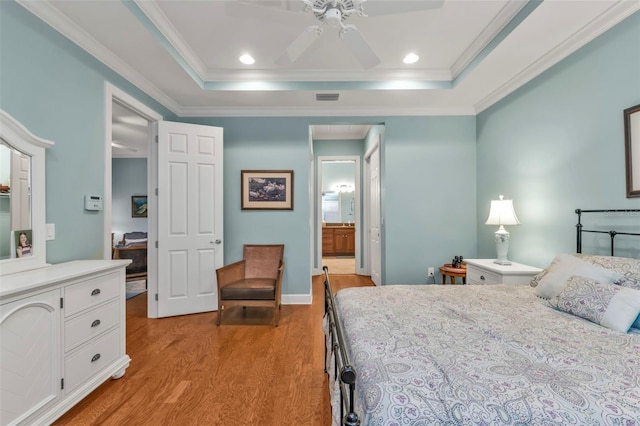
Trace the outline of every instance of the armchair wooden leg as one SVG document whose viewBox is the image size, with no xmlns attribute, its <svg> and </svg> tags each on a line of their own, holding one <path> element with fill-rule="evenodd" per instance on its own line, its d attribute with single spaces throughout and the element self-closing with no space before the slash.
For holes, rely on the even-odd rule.
<svg viewBox="0 0 640 426">
<path fill-rule="evenodd" d="M 280 316 L 280 310 L 281 306 L 279 305 L 278 305 L 275 310 L 275 326 L 276 328 L 279 324 Z"/>
<path fill-rule="evenodd" d="M 219 307 L 218 309 L 216 325 L 219 326 L 221 323 L 221 321 L 222 307 Z"/>
</svg>

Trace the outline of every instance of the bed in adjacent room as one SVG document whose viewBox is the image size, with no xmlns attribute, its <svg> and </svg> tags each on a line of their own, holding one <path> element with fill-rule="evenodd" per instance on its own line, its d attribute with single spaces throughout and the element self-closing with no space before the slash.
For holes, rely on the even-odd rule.
<svg viewBox="0 0 640 426">
<path fill-rule="evenodd" d="M 401 285 L 343 289 L 333 299 L 326 270 L 326 302 L 327 360 L 334 424 L 391 425 L 506 425 L 545 424 L 640 425 L 640 259 L 574 254 L 561 254 L 535 278 L 531 286 L 423 286 Z"/>
</svg>

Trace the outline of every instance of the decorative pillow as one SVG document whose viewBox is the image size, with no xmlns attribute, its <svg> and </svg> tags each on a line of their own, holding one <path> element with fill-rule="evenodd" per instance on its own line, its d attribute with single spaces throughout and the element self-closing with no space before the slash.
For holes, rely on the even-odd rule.
<svg viewBox="0 0 640 426">
<path fill-rule="evenodd" d="M 565 286 L 552 303 L 557 309 L 588 320 L 613 330 L 620 331 L 626 333 L 640 314 L 640 291 L 607 283 L 600 282 L 589 278 L 575 275 L 570 277 Z"/>
<path fill-rule="evenodd" d="M 548 268 L 543 269 L 543 270 L 533 277 L 530 283 L 530 286 L 533 287 L 537 287 L 541 279 L 545 277 L 548 272 Z"/>
<path fill-rule="evenodd" d="M 640 329 L 640 316 L 639 314 L 635 321 L 631 326 L 631 328 Z"/>
<path fill-rule="evenodd" d="M 537 296 L 546 299 L 550 299 L 558 295 L 562 290 L 566 284 L 568 279 L 573 275 L 577 275 L 603 282 L 612 283 L 616 280 L 622 278 L 622 275 L 615 272 L 592 264 L 570 254 L 559 254 L 554 259 L 549 267 L 545 276 L 540 279 L 539 284 L 535 287 L 534 292 Z"/>
<path fill-rule="evenodd" d="M 617 273 L 624 274 L 628 272 L 640 274 L 640 259 L 627 258 L 621 257 L 596 255 L 579 253 L 576 253 L 572 255 L 590 263 L 604 268 L 612 270 Z"/>
<path fill-rule="evenodd" d="M 640 290 L 640 274 L 636 274 L 631 272 L 626 272 L 623 277 L 613 282 L 622 286 Z"/>
</svg>

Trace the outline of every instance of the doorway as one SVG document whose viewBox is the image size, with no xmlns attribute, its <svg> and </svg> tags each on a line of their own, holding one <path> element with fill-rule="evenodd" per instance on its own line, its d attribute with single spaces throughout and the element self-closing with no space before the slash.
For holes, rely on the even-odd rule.
<svg viewBox="0 0 640 426">
<path fill-rule="evenodd" d="M 331 274 L 356 274 L 361 256 L 360 251 L 360 240 L 362 225 L 360 214 L 360 156 L 318 156 L 318 181 L 317 198 L 319 225 L 319 251 L 322 266 L 327 266 Z"/>
<path fill-rule="evenodd" d="M 147 218 L 134 218 L 129 204 L 133 195 L 147 195 L 151 193 L 150 185 L 153 163 L 149 157 L 151 141 L 150 130 L 151 123 L 162 120 L 162 116 L 146 106 L 136 99 L 105 81 L 105 141 L 104 145 L 105 159 L 105 183 L 103 200 L 104 216 L 104 244 L 103 255 L 104 259 L 112 259 L 113 244 L 121 241 L 121 235 L 115 235 L 113 231 L 114 219 L 119 217 L 124 227 L 121 231 L 128 232 L 128 227 L 143 227 L 147 230 L 148 241 L 153 241 L 152 229 L 157 217 L 157 211 L 149 208 Z M 146 184 L 140 188 L 136 188 L 136 192 L 141 191 L 141 194 L 131 194 L 124 197 L 118 194 L 118 199 L 114 199 L 113 187 L 114 183 L 113 157 L 130 159 L 146 168 Z M 155 294 L 157 285 L 152 271 L 155 266 L 152 261 L 153 255 L 153 245 L 147 244 L 147 279 L 146 284 L 147 294 Z M 157 317 L 157 302 L 151 297 L 147 297 L 147 317 Z M 125 209 L 126 213 L 114 212 L 114 208 Z M 141 173 L 138 169 L 131 173 Z M 129 216 L 125 222 L 124 216 Z M 122 165 L 128 169 L 128 165 Z"/>
</svg>

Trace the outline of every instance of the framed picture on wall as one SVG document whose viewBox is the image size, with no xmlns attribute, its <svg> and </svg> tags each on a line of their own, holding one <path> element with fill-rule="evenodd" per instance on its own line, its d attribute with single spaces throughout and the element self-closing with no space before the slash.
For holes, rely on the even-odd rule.
<svg viewBox="0 0 640 426">
<path fill-rule="evenodd" d="M 627 198 L 631 198 L 640 197 L 640 104 L 624 110 L 625 145 Z"/>
<path fill-rule="evenodd" d="M 241 170 L 241 210 L 293 210 L 293 170 Z"/>
<path fill-rule="evenodd" d="M 135 196 L 131 196 L 132 218 L 147 218 L 147 206 L 148 208 L 147 199 L 147 195 L 139 195 Z"/>
</svg>

